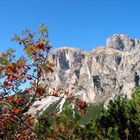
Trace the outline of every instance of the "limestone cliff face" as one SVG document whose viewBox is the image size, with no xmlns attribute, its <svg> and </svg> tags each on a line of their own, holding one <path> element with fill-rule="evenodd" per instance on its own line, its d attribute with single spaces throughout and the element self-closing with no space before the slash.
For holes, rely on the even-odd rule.
<svg viewBox="0 0 140 140">
<path fill-rule="evenodd" d="M 0 57 L 2 57 L 2 52 L 0 52 Z"/>
<path fill-rule="evenodd" d="M 53 69 L 55 70 L 54 74 L 52 78 L 54 79 L 52 83 L 52 87 L 58 88 L 69 89 L 78 96 L 78 95 L 88 102 L 94 102 L 94 101 L 102 96 L 106 95 L 115 88 L 117 84 L 116 73 L 121 62 L 121 55 L 120 57 L 121 52 L 106 48 L 98 48 L 95 50 L 91 52 L 86 52 L 79 49 L 69 48 L 60 48 L 56 50 L 55 50 L 50 53 L 50 60 L 54 63 L 56 67 Z M 73 85 L 78 84 L 75 86 Z"/>
<path fill-rule="evenodd" d="M 108 38 L 106 42 L 107 42 L 105 47 L 98 47 L 91 52 L 87 52 L 79 49 L 73 48 L 69 48 L 65 47 L 54 50 L 49 54 L 49 60 L 55 65 L 54 70 L 54 74 L 50 75 L 51 79 L 50 88 L 54 88 L 56 89 L 61 88 L 65 90 L 68 89 L 72 92 L 77 96 L 82 99 L 93 103 L 99 100 L 107 101 L 104 103 L 107 104 L 108 100 L 114 96 L 119 93 L 125 93 L 129 98 L 134 88 L 134 87 L 139 85 L 140 65 L 140 40 L 136 39 L 132 39 L 125 35 L 121 34 L 114 34 L 112 37 Z"/>
</svg>

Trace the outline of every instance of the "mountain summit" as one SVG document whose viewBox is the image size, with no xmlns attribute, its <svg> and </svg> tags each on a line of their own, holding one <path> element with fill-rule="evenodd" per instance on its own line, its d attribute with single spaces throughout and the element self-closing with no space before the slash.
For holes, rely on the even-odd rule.
<svg viewBox="0 0 140 140">
<path fill-rule="evenodd" d="M 50 85 L 49 92 L 53 89 L 61 89 L 66 90 L 72 92 L 76 96 L 86 101 L 86 102 L 95 103 L 98 101 L 105 102 L 105 104 L 112 98 L 117 94 L 121 93 L 125 94 L 129 99 L 135 87 L 135 86 L 139 86 L 140 70 L 140 40 L 136 39 L 130 39 L 127 35 L 121 34 L 114 34 L 113 36 L 108 38 L 106 42 L 106 47 L 98 47 L 91 52 L 87 52 L 80 49 L 64 47 L 63 48 L 59 48 L 50 52 L 48 57 L 51 62 L 55 65 L 54 69 L 54 73 L 50 75 L 51 79 L 49 85 Z M 51 104 L 53 103 L 52 99 L 50 103 L 50 98 L 45 98 L 35 104 L 43 105 L 45 110 L 50 104 L 44 105 L 44 101 Z M 59 105 L 57 107 L 61 110 L 66 99 L 57 97 L 53 98 L 54 102 L 59 101 Z M 42 81 L 42 84 L 46 84 L 46 83 Z"/>
<path fill-rule="evenodd" d="M 134 39 L 130 38 L 126 35 L 122 34 L 114 34 L 113 36 L 108 38 L 106 41 L 106 45 L 107 47 L 116 49 L 125 51 L 129 51 L 138 45 L 140 45 L 140 40 L 138 39 Z"/>
</svg>

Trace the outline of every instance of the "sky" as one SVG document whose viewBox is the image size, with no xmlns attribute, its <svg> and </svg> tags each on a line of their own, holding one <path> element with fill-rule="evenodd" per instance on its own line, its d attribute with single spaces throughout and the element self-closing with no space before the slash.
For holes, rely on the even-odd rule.
<svg viewBox="0 0 140 140">
<path fill-rule="evenodd" d="M 140 38 L 140 0 L 0 0 L 0 51 L 4 51 L 11 47 L 17 51 L 17 55 L 21 55 L 23 52 L 22 47 L 15 44 L 17 43 L 10 41 L 14 34 L 20 34 L 25 28 L 29 28 L 33 31 L 37 30 L 42 23 L 48 26 L 49 30 L 49 39 L 54 49 L 60 47 L 66 46 L 70 47 L 79 48 L 89 51 L 93 49 L 97 46 L 105 46 L 106 39 L 116 33 L 123 33 L 133 38 Z"/>
</svg>

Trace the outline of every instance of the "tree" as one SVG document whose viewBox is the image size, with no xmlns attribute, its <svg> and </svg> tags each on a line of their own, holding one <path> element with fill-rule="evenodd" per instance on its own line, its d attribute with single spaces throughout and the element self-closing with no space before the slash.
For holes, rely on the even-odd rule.
<svg viewBox="0 0 140 140">
<path fill-rule="evenodd" d="M 107 109 L 103 109 L 96 118 L 93 118 L 93 120 L 89 122 L 88 126 L 88 130 L 86 134 L 89 135 L 88 133 L 89 133 L 95 136 L 95 139 L 99 139 L 122 140 L 136 140 L 140 139 L 140 90 L 138 87 L 132 95 L 132 99 L 129 100 L 125 98 L 122 94 L 117 96 L 113 101 L 112 99 L 108 105 Z"/>
<path fill-rule="evenodd" d="M 50 43 L 48 39 L 48 29 L 46 25 L 41 25 L 40 29 L 36 32 L 31 32 L 28 28 L 22 32 L 22 37 L 15 35 L 13 39 L 15 41 L 20 45 L 22 45 L 26 56 L 22 56 L 16 60 L 13 49 L 10 49 L 0 57 L 0 109 L 1 107 L 0 114 L 0 138 L 4 139 L 17 140 L 31 140 L 40 139 L 40 135 L 35 127 L 36 123 L 33 115 L 28 113 L 31 106 L 38 100 L 40 101 L 43 97 L 49 96 L 53 96 L 58 97 L 62 93 L 58 93 L 58 91 L 54 91 L 53 93 L 49 93 L 46 89 L 49 85 L 42 85 L 40 81 L 49 81 L 48 73 L 53 73 L 53 64 L 49 62 L 48 58 L 48 54 L 51 48 Z M 85 114 L 85 109 L 87 106 L 86 102 L 76 98 L 70 92 L 64 91 L 68 101 L 71 100 L 75 103 L 80 110 Z M 21 85 L 29 85 L 25 88 Z M 38 113 L 43 110 L 38 110 L 36 113 Z M 44 76 L 45 73 L 45 78 Z M 66 120 L 61 120 L 64 121 Z M 41 124 L 44 125 L 46 124 Z"/>
<path fill-rule="evenodd" d="M 51 47 L 48 40 L 48 29 L 45 25 L 41 25 L 41 28 L 36 33 L 32 33 L 31 31 L 27 29 L 22 33 L 23 37 L 23 38 L 18 37 L 20 36 L 15 35 L 14 40 L 18 42 L 20 44 L 18 45 L 23 45 L 25 53 L 26 53 L 27 57 L 20 57 L 17 61 L 14 55 L 14 49 L 9 49 L 5 54 L 4 53 L 0 59 L 0 76 L 1 80 L 0 85 L 0 104 L 1 108 L 0 123 L 0 137 L 3 139 L 23 139 L 21 138 L 28 139 L 34 139 L 35 134 L 36 134 L 33 128 L 34 124 L 34 119 L 32 115 L 27 113 L 30 108 L 33 104 L 36 101 L 45 96 L 49 96 L 49 94 L 45 91 L 45 87 L 44 87 L 39 83 L 42 79 L 42 75 L 44 72 L 47 76 L 47 73 L 52 72 L 53 72 L 53 65 L 48 61 L 48 57 L 47 56 Z M 27 85 L 30 81 L 30 85 L 29 88 L 24 89 L 23 90 L 22 85 L 27 83 Z M 35 35 L 37 34 L 41 35 L 40 36 L 40 37 L 35 40 Z M 43 79 L 46 80 L 47 82 L 47 79 Z"/>
</svg>

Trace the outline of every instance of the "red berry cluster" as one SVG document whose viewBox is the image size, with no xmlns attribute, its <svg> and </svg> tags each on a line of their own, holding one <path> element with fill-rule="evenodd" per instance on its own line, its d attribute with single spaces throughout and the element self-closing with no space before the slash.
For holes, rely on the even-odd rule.
<svg viewBox="0 0 140 140">
<path fill-rule="evenodd" d="M 58 92 L 54 92 L 50 95 L 57 97 L 61 96 L 60 95 Z"/>
<path fill-rule="evenodd" d="M 86 102 L 79 99 L 76 99 L 75 104 L 76 102 L 77 107 L 82 110 L 85 109 L 86 109 L 87 105 L 87 103 Z"/>
</svg>

